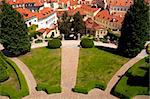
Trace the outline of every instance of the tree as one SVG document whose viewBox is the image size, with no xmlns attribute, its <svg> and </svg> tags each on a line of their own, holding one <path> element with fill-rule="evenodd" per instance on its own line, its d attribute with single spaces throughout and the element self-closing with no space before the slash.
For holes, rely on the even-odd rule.
<svg viewBox="0 0 150 99">
<path fill-rule="evenodd" d="M 1 31 L 0 34 L 0 38 L 2 41 L 2 43 L 5 49 L 9 51 L 12 55 L 19 56 L 17 55 L 23 54 L 29 51 L 30 51 L 30 45 L 31 47 L 29 36 L 27 32 L 28 32 L 27 27 L 21 14 L 15 10 L 9 5 L 3 2 L 1 9 L 2 11 L 0 14 L 1 17 L 0 18 L 1 25 L 0 30 Z"/>
<path fill-rule="evenodd" d="M 74 30 L 76 33 L 80 32 L 85 29 L 85 25 L 83 21 L 83 19 L 79 12 L 77 12 L 73 17 L 73 21 L 72 25 L 74 29 Z"/>
<path fill-rule="evenodd" d="M 70 17 L 69 17 L 67 12 L 64 12 L 63 17 L 62 15 L 62 20 L 59 24 L 59 29 L 61 33 L 65 34 L 69 34 L 70 32 L 71 26 Z"/>
<path fill-rule="evenodd" d="M 125 17 L 121 30 L 121 36 L 119 40 L 118 51 L 123 55 L 127 57 L 135 57 L 144 47 L 145 42 L 148 40 L 149 28 L 150 23 L 149 18 L 149 9 L 148 5 L 144 3 L 144 0 L 135 0 L 133 5 L 131 5 L 131 6 L 127 12 L 125 16 Z"/>
</svg>

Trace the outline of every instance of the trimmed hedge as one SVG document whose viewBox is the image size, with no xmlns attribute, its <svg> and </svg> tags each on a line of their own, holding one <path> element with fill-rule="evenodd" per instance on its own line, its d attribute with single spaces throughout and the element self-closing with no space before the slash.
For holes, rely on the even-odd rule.
<svg viewBox="0 0 150 99">
<path fill-rule="evenodd" d="M 88 94 L 88 92 L 87 88 L 80 87 L 78 86 L 74 86 L 76 87 L 71 90 L 74 92 L 83 93 L 84 94 Z"/>
<path fill-rule="evenodd" d="M 59 86 L 51 86 L 47 84 L 43 83 L 39 84 L 38 84 L 36 88 L 38 92 L 39 91 L 44 91 L 48 94 L 55 93 L 61 93 L 61 87 Z"/>
<path fill-rule="evenodd" d="M 146 76 L 145 78 L 145 75 L 149 74 L 148 73 L 149 64 L 145 62 L 145 60 L 147 57 L 144 60 L 144 58 L 136 63 L 135 65 L 134 63 L 134 66 L 128 70 L 126 74 L 120 79 L 111 92 L 114 95 L 122 99 L 129 99 L 137 95 L 149 95 L 149 87 L 147 84 L 146 86 L 144 85 L 142 85 L 143 81 L 147 80 L 146 82 L 144 82 L 145 83 L 143 84 L 148 83 L 148 77 Z M 135 82 L 133 78 L 135 78 L 136 77 L 138 80 L 136 81 L 135 79 Z M 140 83 L 138 86 L 137 82 L 138 84 L 140 80 L 141 81 Z M 141 79 L 139 79 L 137 78 L 143 78 L 143 80 Z M 131 81 L 130 79 L 132 79 L 132 82 Z"/>
<path fill-rule="evenodd" d="M 0 51 L 0 82 L 2 82 L 6 81 L 9 77 L 7 70 L 7 64 L 4 59 L 3 57 L 4 57 L 2 53 Z"/>
<path fill-rule="evenodd" d="M 96 88 L 104 90 L 106 87 L 106 85 L 102 83 L 98 82 L 92 82 L 88 84 L 87 85 L 86 87 L 76 86 L 74 86 L 76 87 L 71 90 L 74 92 L 83 93 L 84 94 L 88 94 L 88 92 L 92 89 Z"/>
<path fill-rule="evenodd" d="M 62 46 L 60 39 L 51 39 L 53 40 L 49 40 L 48 43 L 48 48 L 53 48 L 51 49 L 60 48 L 61 44 Z"/>
<path fill-rule="evenodd" d="M 7 63 L 11 66 L 12 66 L 12 67 L 16 73 L 19 83 L 20 87 L 20 90 L 18 94 L 21 98 L 22 97 L 29 95 L 29 91 L 28 86 L 27 84 L 24 76 L 20 70 L 15 63 L 10 60 L 6 58 Z"/>
<path fill-rule="evenodd" d="M 29 93 L 28 87 L 25 79 L 23 74 L 22 73 L 15 63 L 10 60 L 4 56 L 3 57 L 4 59 L 6 64 L 8 65 L 6 66 L 11 66 L 15 72 L 19 82 L 20 88 L 20 90 L 19 91 L 13 88 L 6 86 L 0 86 L 0 89 L 4 89 L 6 90 L 1 90 L 0 93 L 0 95 L 2 95 L 10 97 L 12 99 L 21 99 L 21 97 L 27 96 Z"/>
<path fill-rule="evenodd" d="M 94 43 L 92 39 L 89 39 L 85 38 L 81 40 L 80 44 L 82 48 L 92 48 L 94 45 Z"/>
</svg>

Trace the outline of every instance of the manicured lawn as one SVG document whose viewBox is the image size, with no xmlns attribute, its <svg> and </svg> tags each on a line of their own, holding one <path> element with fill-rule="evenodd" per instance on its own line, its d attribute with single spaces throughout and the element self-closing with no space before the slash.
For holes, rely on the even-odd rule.
<svg viewBox="0 0 150 99">
<path fill-rule="evenodd" d="M 143 59 L 141 60 L 135 64 L 132 68 L 129 69 L 125 75 L 125 77 L 124 75 L 115 87 L 112 92 L 115 95 L 121 98 L 131 98 L 137 95 L 148 95 L 150 91 L 149 90 L 149 72 L 150 64 L 146 63 L 145 60 L 146 59 Z"/>
<path fill-rule="evenodd" d="M 107 84 L 112 77 L 121 66 L 128 61 L 128 59 L 121 56 L 116 55 L 102 50 L 97 48 L 92 48 L 82 49 L 81 47 L 80 51 L 80 55 L 78 69 L 77 79 L 76 86 L 73 90 L 77 92 L 86 93 L 92 89 L 96 87 L 96 88 L 105 89 Z"/>
<path fill-rule="evenodd" d="M 22 99 L 20 98 L 29 94 L 29 93 L 27 84 L 23 75 L 15 63 L 10 60 L 6 58 L 5 59 L 5 65 L 7 66 L 7 70 L 9 75 L 9 79 L 5 81 L 0 83 L 0 95 L 2 95 L 10 97 L 12 99 Z"/>
<path fill-rule="evenodd" d="M 59 92 L 61 91 L 60 84 L 61 75 L 60 66 L 61 59 L 60 52 L 62 50 L 58 49 L 54 49 L 42 48 L 38 48 L 36 49 L 31 50 L 28 54 L 27 54 L 23 56 L 20 56 L 19 59 L 23 61 L 29 68 L 33 74 L 38 84 L 37 89 L 38 90 L 43 90 L 47 92 L 48 93 L 54 93 Z"/>
</svg>

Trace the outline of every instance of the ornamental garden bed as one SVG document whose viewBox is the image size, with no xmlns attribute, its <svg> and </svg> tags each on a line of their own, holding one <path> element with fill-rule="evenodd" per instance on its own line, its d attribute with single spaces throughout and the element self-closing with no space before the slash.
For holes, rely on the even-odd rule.
<svg viewBox="0 0 150 99">
<path fill-rule="evenodd" d="M 149 72 L 150 64 L 145 61 L 145 59 L 143 59 L 141 60 L 134 65 L 134 66 L 130 68 L 127 72 L 116 85 L 113 89 L 111 93 L 121 98 L 131 98 L 137 95 L 150 95 L 149 90 Z"/>
</svg>

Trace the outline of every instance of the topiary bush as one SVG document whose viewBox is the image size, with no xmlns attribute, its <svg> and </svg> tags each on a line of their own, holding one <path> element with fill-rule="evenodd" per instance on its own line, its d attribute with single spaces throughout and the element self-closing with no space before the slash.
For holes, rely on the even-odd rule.
<svg viewBox="0 0 150 99">
<path fill-rule="evenodd" d="M 89 39 L 85 38 L 81 40 L 80 44 L 82 48 L 92 48 L 94 45 L 94 43 L 92 39 Z"/>
<path fill-rule="evenodd" d="M 61 44 L 62 46 L 60 39 L 51 39 L 53 40 L 49 40 L 48 43 L 48 48 L 53 48 L 51 49 L 60 48 Z"/>
</svg>

